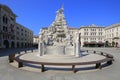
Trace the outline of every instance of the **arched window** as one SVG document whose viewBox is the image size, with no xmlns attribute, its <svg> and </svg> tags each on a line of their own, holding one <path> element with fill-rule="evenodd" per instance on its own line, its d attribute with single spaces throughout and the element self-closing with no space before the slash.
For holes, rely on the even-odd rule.
<svg viewBox="0 0 120 80">
<path fill-rule="evenodd" d="M 6 15 L 4 15 L 3 18 L 3 23 L 7 24 L 8 23 L 8 19 Z"/>
<path fill-rule="evenodd" d="M 11 24 L 10 27 L 10 31 L 13 32 L 14 32 L 14 25 Z"/>
<path fill-rule="evenodd" d="M 6 19 L 5 20 L 5 16 L 3 16 L 3 23 L 5 23 Z"/>
<path fill-rule="evenodd" d="M 6 18 L 6 25 L 8 22 L 8 18 L 6 16 L 5 20 Z"/>
</svg>

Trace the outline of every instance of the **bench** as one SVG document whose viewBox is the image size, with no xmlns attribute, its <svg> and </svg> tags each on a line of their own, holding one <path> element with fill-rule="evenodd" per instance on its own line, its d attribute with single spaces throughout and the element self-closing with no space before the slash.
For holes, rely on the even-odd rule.
<svg viewBox="0 0 120 80">
<path fill-rule="evenodd" d="M 84 65 L 95 64 L 96 65 L 95 68 L 98 69 L 102 69 L 102 67 L 101 63 L 106 62 L 108 63 L 106 64 L 110 64 L 108 65 L 112 64 L 113 59 L 112 55 L 110 55 L 106 54 L 106 58 L 101 60 L 88 62 L 84 62 L 70 63 L 57 63 L 43 62 L 38 62 L 25 60 L 19 59 L 19 56 L 23 55 L 22 54 L 16 57 L 15 58 L 15 54 L 10 54 L 9 57 L 9 61 L 10 63 L 14 62 L 14 60 L 18 62 L 18 68 L 24 67 L 23 66 L 24 64 L 22 63 L 27 63 L 36 64 L 40 64 L 41 66 L 41 72 L 44 72 L 45 70 L 45 65 L 49 65 L 58 66 L 72 66 L 72 70 L 74 74 L 76 71 L 76 70 L 75 66 L 78 65 Z"/>
</svg>

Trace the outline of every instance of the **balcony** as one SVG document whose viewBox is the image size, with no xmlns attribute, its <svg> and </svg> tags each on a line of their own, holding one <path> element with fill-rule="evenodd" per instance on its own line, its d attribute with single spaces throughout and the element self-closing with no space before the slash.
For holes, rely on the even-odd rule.
<svg viewBox="0 0 120 80">
<path fill-rule="evenodd" d="M 0 29 L 0 34 L 13 35 L 11 36 L 15 35 L 14 32 L 9 32 L 1 30 Z"/>
</svg>

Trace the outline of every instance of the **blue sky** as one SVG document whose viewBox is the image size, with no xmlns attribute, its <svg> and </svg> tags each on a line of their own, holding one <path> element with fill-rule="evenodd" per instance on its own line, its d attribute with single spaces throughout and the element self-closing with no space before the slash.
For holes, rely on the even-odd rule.
<svg viewBox="0 0 120 80">
<path fill-rule="evenodd" d="M 79 27 L 83 25 L 89 25 L 94 24 L 100 26 L 108 26 L 112 24 L 114 24 L 120 22 L 120 0 L 0 0 L 0 3 L 9 6 L 12 10 L 18 17 L 17 18 L 17 22 L 32 30 L 33 30 L 35 35 L 38 35 L 39 33 L 40 28 L 44 27 L 48 27 L 53 21 L 54 20 L 56 15 L 56 11 L 60 8 L 61 8 L 61 5 L 64 4 L 64 12 L 68 25 L 69 26 L 78 28 Z"/>
</svg>

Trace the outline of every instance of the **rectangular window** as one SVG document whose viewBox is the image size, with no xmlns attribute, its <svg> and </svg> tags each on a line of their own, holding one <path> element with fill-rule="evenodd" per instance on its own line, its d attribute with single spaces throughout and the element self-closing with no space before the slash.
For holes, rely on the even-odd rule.
<svg viewBox="0 0 120 80">
<path fill-rule="evenodd" d="M 23 29 L 20 30 L 23 31 Z"/>
<path fill-rule="evenodd" d="M 118 37 L 118 32 L 116 32 L 116 36 Z"/>
<path fill-rule="evenodd" d="M 86 33 L 85 31 L 84 35 L 88 35 L 87 31 Z"/>
<path fill-rule="evenodd" d="M 17 37 L 17 40 L 19 40 L 19 37 Z"/>
<path fill-rule="evenodd" d="M 93 40 L 92 37 L 91 40 Z"/>
<path fill-rule="evenodd" d="M 88 29 L 87 30 L 88 32 Z"/>
<path fill-rule="evenodd" d="M 92 33 L 91 34 L 92 36 Z"/>
<path fill-rule="evenodd" d="M 92 29 L 91 30 L 92 32 Z"/>
<path fill-rule="evenodd" d="M 12 17 L 9 18 L 13 21 L 16 20 Z"/>
<path fill-rule="evenodd" d="M 86 31 L 86 29 L 83 30 Z"/>
<path fill-rule="evenodd" d="M 19 30 L 19 27 L 16 28 Z"/>
<path fill-rule="evenodd" d="M 83 34 L 86 35 L 86 33 Z"/>
<path fill-rule="evenodd" d="M 118 27 L 117 30 L 118 32 Z"/>
<path fill-rule="evenodd" d="M 96 33 L 95 34 L 96 36 Z"/>
<path fill-rule="evenodd" d="M 86 38 L 83 39 L 86 40 Z"/>
<path fill-rule="evenodd" d="M 23 36 L 23 33 L 20 34 Z"/>
<path fill-rule="evenodd" d="M 114 34 L 112 32 L 112 37 L 114 37 Z"/>
<path fill-rule="evenodd" d="M 7 30 L 6 29 L 4 25 L 3 27 L 3 31 Z"/>
</svg>

